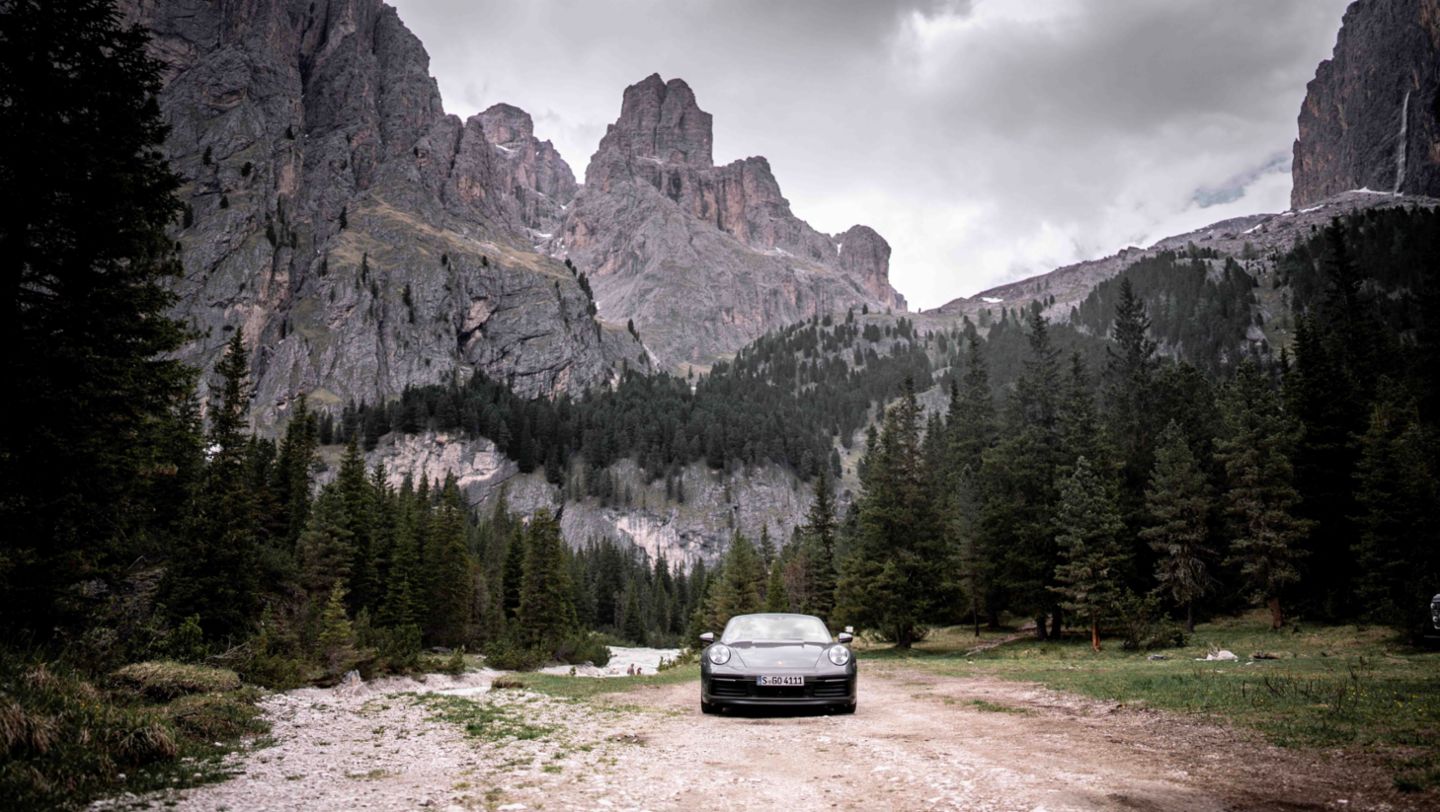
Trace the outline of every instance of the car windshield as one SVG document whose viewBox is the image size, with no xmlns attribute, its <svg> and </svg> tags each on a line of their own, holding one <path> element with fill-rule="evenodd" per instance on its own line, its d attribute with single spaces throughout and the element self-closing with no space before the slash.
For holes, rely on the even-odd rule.
<svg viewBox="0 0 1440 812">
<path fill-rule="evenodd" d="M 826 625 L 816 617 L 802 615 L 762 614 L 758 615 L 743 615 L 732 618 L 726 626 L 721 639 L 726 643 L 741 641 L 800 641 L 826 644 L 832 641 Z"/>
</svg>

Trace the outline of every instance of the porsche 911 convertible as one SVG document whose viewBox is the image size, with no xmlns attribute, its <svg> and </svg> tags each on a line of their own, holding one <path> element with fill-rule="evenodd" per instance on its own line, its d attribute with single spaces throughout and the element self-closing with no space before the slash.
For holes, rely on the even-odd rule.
<svg viewBox="0 0 1440 812">
<path fill-rule="evenodd" d="M 846 632 L 833 639 L 823 620 L 810 615 L 770 613 L 733 616 L 717 642 L 712 632 L 700 636 L 706 646 L 701 653 L 701 710 L 709 714 L 721 709 L 790 706 L 829 708 L 841 713 L 853 713 L 857 705 L 857 663 L 848 645 L 853 637 Z"/>
</svg>

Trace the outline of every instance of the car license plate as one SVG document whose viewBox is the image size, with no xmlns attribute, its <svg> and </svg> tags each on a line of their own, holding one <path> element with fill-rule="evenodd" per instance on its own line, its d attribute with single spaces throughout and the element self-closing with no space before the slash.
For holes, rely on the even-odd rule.
<svg viewBox="0 0 1440 812">
<path fill-rule="evenodd" d="M 803 687 L 804 683 L 804 676 L 770 676 L 762 675 L 757 677 L 757 685 L 765 687 Z"/>
</svg>

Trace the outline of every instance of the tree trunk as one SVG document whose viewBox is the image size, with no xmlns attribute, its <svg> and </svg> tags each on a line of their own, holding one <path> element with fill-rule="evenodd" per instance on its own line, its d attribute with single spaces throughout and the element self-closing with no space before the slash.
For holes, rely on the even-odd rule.
<svg viewBox="0 0 1440 812">
<path fill-rule="evenodd" d="M 981 635 L 981 628 L 979 614 L 979 607 L 978 596 L 972 595 L 972 614 L 974 629 L 974 636 L 978 639 Z"/>
<path fill-rule="evenodd" d="M 1050 635 L 1052 639 L 1059 640 L 1063 637 L 1062 631 L 1063 625 L 1063 613 L 1061 609 L 1057 607 L 1053 612 L 1052 617 Z"/>
<path fill-rule="evenodd" d="M 1284 623 L 1284 616 L 1279 596 L 1273 596 L 1268 599 L 1268 606 L 1270 610 L 1272 619 L 1272 629 L 1277 630 L 1283 627 Z"/>
<path fill-rule="evenodd" d="M 1092 618 L 1091 623 L 1091 640 L 1093 652 L 1101 652 L 1100 632 L 1099 631 L 1098 618 Z"/>
<path fill-rule="evenodd" d="M 1195 626 L 1194 615 L 1194 608 L 1193 601 L 1186 603 L 1186 632 L 1190 634 L 1194 633 Z"/>
<path fill-rule="evenodd" d="M 1036 640 L 1043 641 L 1047 639 L 1047 618 L 1043 613 L 1036 618 Z"/>
</svg>

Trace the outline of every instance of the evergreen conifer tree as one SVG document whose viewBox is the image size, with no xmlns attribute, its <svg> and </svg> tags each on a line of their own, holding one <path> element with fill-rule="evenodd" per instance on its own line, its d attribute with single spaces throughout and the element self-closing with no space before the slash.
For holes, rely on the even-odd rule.
<svg viewBox="0 0 1440 812">
<path fill-rule="evenodd" d="M 1293 486 L 1293 473 L 1288 455 L 1292 447 L 1294 432 L 1277 395 L 1252 361 L 1246 360 L 1223 394 L 1220 402 L 1225 433 L 1217 442 L 1217 456 L 1226 471 L 1227 487 L 1224 503 L 1231 530 L 1230 562 L 1239 565 L 1242 577 L 1253 594 L 1269 606 L 1273 628 L 1279 629 L 1284 623 L 1282 600 L 1285 589 L 1300 577 L 1295 564 L 1302 554 L 1299 544 L 1307 525 L 1293 514 L 1300 497 Z"/>
<path fill-rule="evenodd" d="M 572 591 L 558 519 L 545 508 L 533 516 L 525 535 L 525 550 L 517 620 L 518 638 L 527 647 L 552 650 L 561 642 L 574 633 L 576 625 Z M 640 626 L 639 642 L 643 644 L 644 631 L 643 614 L 637 604 L 633 609 Z M 637 597 L 631 592 L 630 599 Z"/>
<path fill-rule="evenodd" d="M 1125 590 L 1124 579 L 1128 556 L 1120 537 L 1124 527 L 1119 511 L 1115 489 L 1109 478 L 1096 471 L 1088 459 L 1082 456 L 1077 461 L 1073 474 L 1062 483 L 1056 523 L 1060 529 L 1056 541 L 1060 554 L 1053 590 L 1063 597 L 1065 609 L 1084 620 L 1090 627 L 1092 648 L 1097 652 L 1101 649 L 1100 623 L 1113 612 Z"/>
<path fill-rule="evenodd" d="M 1212 502 L 1209 486 L 1178 424 L 1172 420 L 1159 437 L 1154 468 L 1146 495 L 1148 521 L 1140 535 L 1156 553 L 1155 578 L 1158 590 L 1185 609 L 1187 632 L 1194 632 L 1194 604 L 1209 590 L 1212 580 L 1206 561 L 1214 554 L 1208 546 L 1209 515 Z"/>
<path fill-rule="evenodd" d="M 876 446 L 869 449 L 862 495 L 859 501 L 859 533 L 855 547 L 843 563 L 836 593 L 836 614 L 843 622 L 879 630 L 902 648 L 909 648 L 923 631 L 924 625 L 943 600 L 943 569 L 936 565 L 945 556 L 931 488 L 927 484 L 920 449 L 920 410 L 911 380 L 905 380 L 899 401 L 888 411 Z"/>
</svg>

